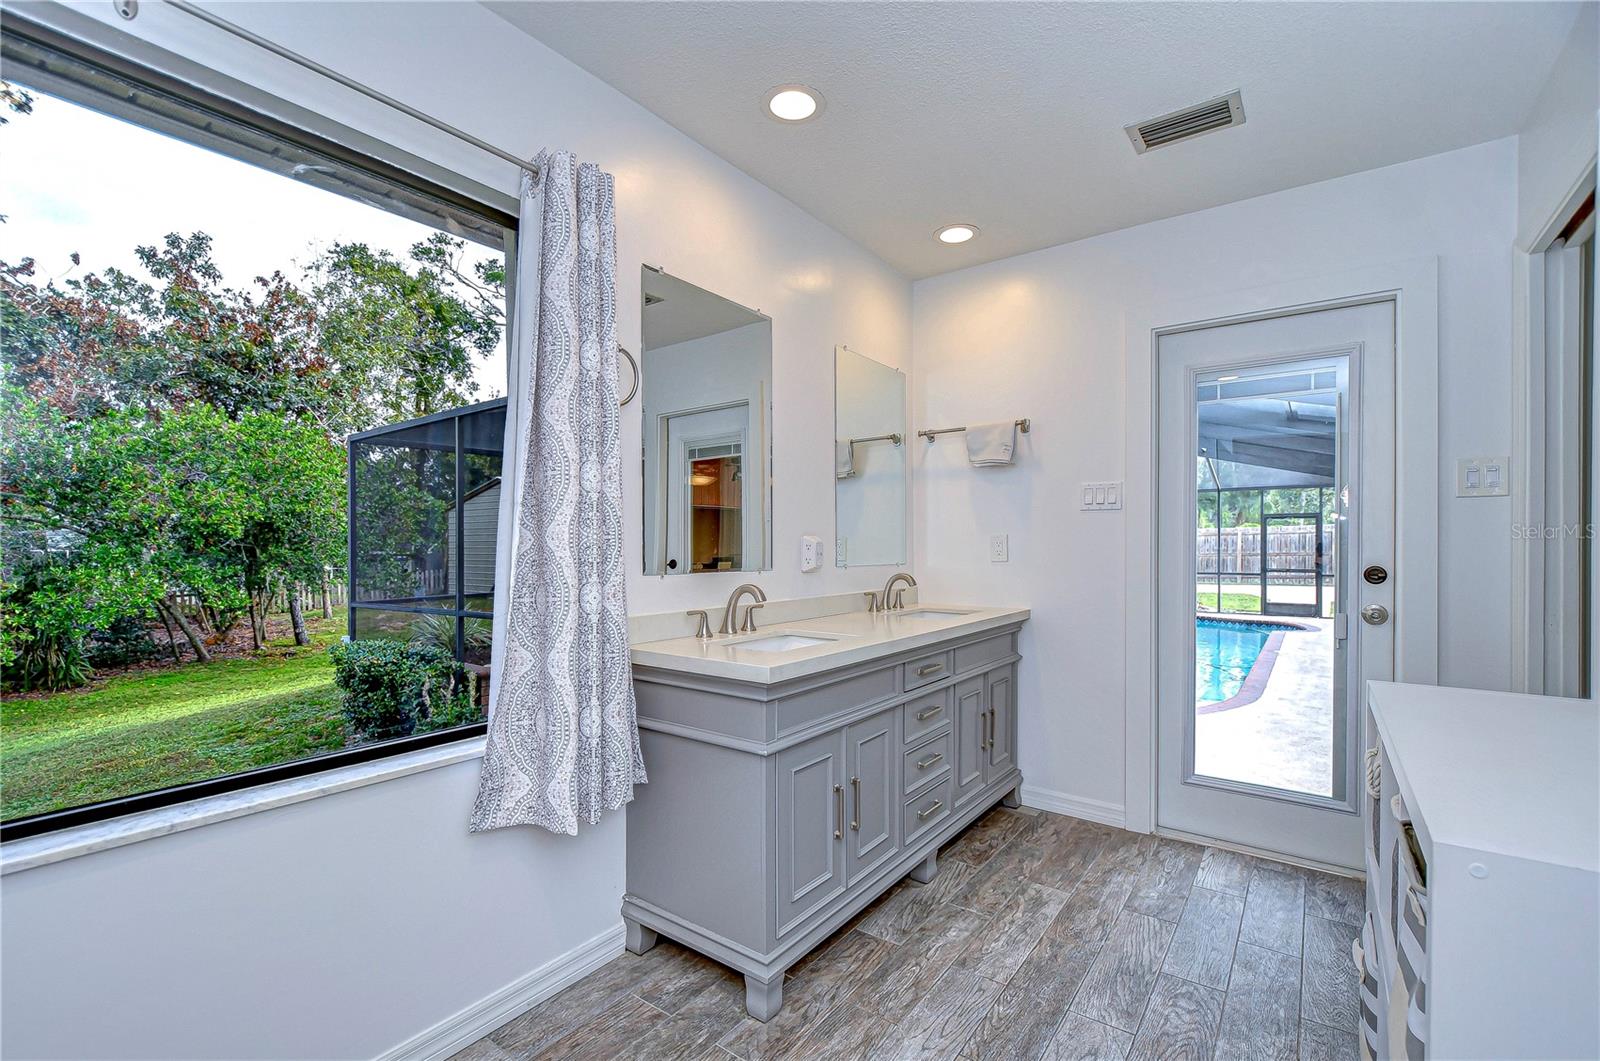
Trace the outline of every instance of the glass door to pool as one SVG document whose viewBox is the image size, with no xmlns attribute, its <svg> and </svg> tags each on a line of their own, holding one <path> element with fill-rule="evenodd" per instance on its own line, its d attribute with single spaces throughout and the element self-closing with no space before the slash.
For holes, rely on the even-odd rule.
<svg viewBox="0 0 1600 1061">
<path fill-rule="evenodd" d="M 1362 680 L 1392 673 L 1392 636 L 1386 624 L 1350 623 L 1344 604 L 1355 576 L 1356 559 L 1389 567 L 1393 536 L 1393 304 L 1388 301 L 1170 333 L 1160 338 L 1158 538 L 1157 827 L 1334 865 L 1360 866 L 1356 758 Z M 1369 587 L 1392 607 L 1392 585 Z"/>
</svg>

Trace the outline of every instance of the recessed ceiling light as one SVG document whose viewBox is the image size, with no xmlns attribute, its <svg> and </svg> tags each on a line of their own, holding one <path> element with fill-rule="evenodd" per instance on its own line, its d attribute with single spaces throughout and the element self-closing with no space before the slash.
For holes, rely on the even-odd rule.
<svg viewBox="0 0 1600 1061">
<path fill-rule="evenodd" d="M 789 124 L 797 124 L 814 119 L 821 113 L 824 103 L 823 97 L 817 90 L 801 84 L 779 85 L 768 92 L 764 100 L 764 112 L 774 119 Z"/>
<path fill-rule="evenodd" d="M 946 226 L 937 231 L 936 238 L 940 241 L 947 244 L 958 244 L 966 242 L 972 239 L 978 234 L 979 230 L 975 225 L 960 223 Z"/>
</svg>

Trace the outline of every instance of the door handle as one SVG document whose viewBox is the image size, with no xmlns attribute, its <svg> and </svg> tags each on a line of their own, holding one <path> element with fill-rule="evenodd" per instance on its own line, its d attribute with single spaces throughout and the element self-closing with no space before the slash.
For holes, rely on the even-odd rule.
<svg viewBox="0 0 1600 1061">
<path fill-rule="evenodd" d="M 839 839 L 843 837 L 844 803 L 843 786 L 836 783 L 833 787 L 836 805 L 836 825 L 834 833 L 834 838 Z"/>
<path fill-rule="evenodd" d="M 860 789 L 860 777 L 852 777 L 851 780 L 854 815 L 850 823 L 850 828 L 854 831 L 860 831 L 860 810 L 861 806 Z"/>
<path fill-rule="evenodd" d="M 1360 609 L 1360 614 L 1364 622 L 1373 626 L 1381 626 L 1389 620 L 1390 614 L 1387 608 L 1380 604 L 1370 604 Z"/>
<path fill-rule="evenodd" d="M 981 747 L 986 750 L 992 747 L 991 731 L 992 710 L 986 710 L 982 713 L 981 720 L 982 732 Z"/>
</svg>

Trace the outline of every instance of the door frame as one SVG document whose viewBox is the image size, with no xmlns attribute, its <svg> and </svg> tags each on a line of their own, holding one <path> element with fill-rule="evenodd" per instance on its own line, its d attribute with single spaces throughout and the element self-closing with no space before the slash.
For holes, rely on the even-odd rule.
<svg viewBox="0 0 1600 1061">
<path fill-rule="evenodd" d="M 1438 679 L 1438 534 L 1440 475 L 1438 425 L 1438 258 L 1430 256 L 1381 264 L 1279 284 L 1176 300 L 1128 311 L 1125 317 L 1125 586 L 1125 699 L 1124 828 L 1150 833 L 1156 828 L 1157 728 L 1156 638 L 1157 634 L 1156 526 L 1157 464 L 1157 348 L 1161 335 L 1380 301 L 1395 303 L 1396 528 L 1395 587 L 1395 681 L 1436 684 Z"/>
</svg>

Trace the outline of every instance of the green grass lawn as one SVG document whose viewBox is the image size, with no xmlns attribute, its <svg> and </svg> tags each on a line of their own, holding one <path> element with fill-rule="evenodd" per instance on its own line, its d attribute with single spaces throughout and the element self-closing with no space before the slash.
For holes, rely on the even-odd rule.
<svg viewBox="0 0 1600 1061">
<path fill-rule="evenodd" d="M 277 640 L 259 655 L 115 677 L 92 687 L 41 698 L 0 701 L 0 818 L 4 820 L 204 779 L 338 749 L 344 745 L 344 727 L 327 648 L 343 632 L 342 620 L 308 619 L 314 644 L 302 648 Z"/>
<path fill-rule="evenodd" d="M 1259 613 L 1261 609 L 1259 596 L 1255 594 L 1223 592 L 1221 596 L 1221 611 L 1231 613 Z M 1217 595 L 1214 591 L 1198 590 L 1197 595 L 1197 607 L 1207 611 L 1217 611 Z"/>
</svg>

